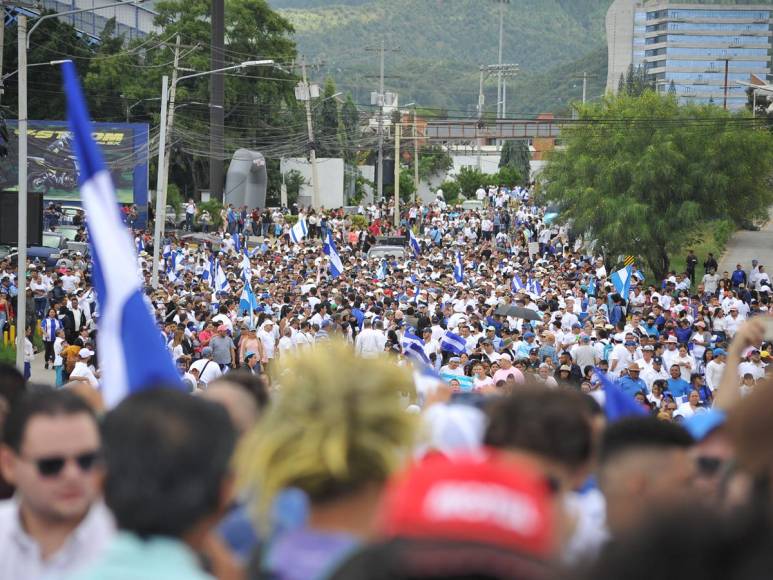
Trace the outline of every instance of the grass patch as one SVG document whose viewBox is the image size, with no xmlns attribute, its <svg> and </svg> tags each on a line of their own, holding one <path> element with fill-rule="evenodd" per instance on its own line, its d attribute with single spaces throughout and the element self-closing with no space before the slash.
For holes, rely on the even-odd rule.
<svg viewBox="0 0 773 580">
<path fill-rule="evenodd" d="M 686 271 L 686 258 L 689 250 L 693 249 L 698 259 L 698 263 L 696 267 L 696 277 L 702 275 L 704 262 L 707 258 L 709 253 L 713 253 L 716 260 L 719 261 L 730 238 L 735 231 L 735 227 L 732 223 L 725 220 L 715 220 L 704 224 L 698 228 L 690 241 L 678 252 L 671 255 L 671 270 L 678 273 Z M 692 280 L 694 287 L 697 280 Z"/>
</svg>

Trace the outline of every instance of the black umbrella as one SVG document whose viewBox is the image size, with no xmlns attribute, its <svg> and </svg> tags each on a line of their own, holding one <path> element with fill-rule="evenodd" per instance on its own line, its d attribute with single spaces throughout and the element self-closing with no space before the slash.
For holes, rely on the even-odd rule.
<svg viewBox="0 0 773 580">
<path fill-rule="evenodd" d="M 530 321 L 537 321 L 542 320 L 542 313 L 528 308 L 509 305 L 501 305 L 495 312 L 496 315 L 509 316 Z"/>
</svg>

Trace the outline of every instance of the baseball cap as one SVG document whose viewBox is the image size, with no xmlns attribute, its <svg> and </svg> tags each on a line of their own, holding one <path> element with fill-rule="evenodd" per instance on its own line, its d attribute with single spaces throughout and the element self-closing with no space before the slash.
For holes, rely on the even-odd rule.
<svg viewBox="0 0 773 580">
<path fill-rule="evenodd" d="M 726 351 L 723 349 L 719 348 L 715 348 L 713 351 L 714 356 L 719 356 L 726 355 Z"/>
<path fill-rule="evenodd" d="M 662 357 L 658 356 L 654 356 L 656 357 L 653 357 L 653 363 L 660 364 L 664 363 Z"/>
<path fill-rule="evenodd" d="M 226 325 L 222 325 L 221 323 L 221 325 L 217 327 L 217 331 L 220 332 L 226 332 L 228 329 Z"/>
<path fill-rule="evenodd" d="M 428 456 L 389 483 L 382 510 L 382 532 L 389 538 L 452 540 L 490 545 L 539 557 L 549 558 L 554 546 L 553 498 L 547 479 L 526 462 L 521 465 L 515 460 L 504 461 L 492 450 L 473 455 L 461 455 L 451 458 L 439 454 Z"/>
<path fill-rule="evenodd" d="M 654 347 L 651 345 L 645 345 L 642 350 L 645 351 L 654 351 Z"/>
<path fill-rule="evenodd" d="M 91 350 L 87 348 L 81 348 L 78 353 L 80 358 L 86 358 L 94 355 L 95 353 Z"/>
</svg>

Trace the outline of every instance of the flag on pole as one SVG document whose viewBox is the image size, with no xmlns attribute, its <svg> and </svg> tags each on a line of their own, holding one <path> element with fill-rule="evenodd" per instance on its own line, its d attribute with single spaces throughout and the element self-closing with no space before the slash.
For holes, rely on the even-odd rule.
<svg viewBox="0 0 773 580">
<path fill-rule="evenodd" d="M 290 230 L 290 238 L 293 243 L 297 244 L 301 242 L 308 234 L 308 229 L 306 221 L 304 217 L 299 217 L 298 221 L 296 222 Z"/>
<path fill-rule="evenodd" d="M 240 264 L 242 271 L 242 277 L 247 283 L 251 279 L 252 267 L 249 256 L 245 246 L 242 253 L 242 260 Z"/>
<path fill-rule="evenodd" d="M 401 343 L 402 348 L 405 355 L 419 361 L 426 365 L 431 364 L 424 350 L 425 344 L 423 340 L 407 329 L 403 336 Z"/>
<path fill-rule="evenodd" d="M 417 257 L 421 254 L 421 250 L 420 245 L 417 239 L 409 228 L 409 243 L 414 253 L 415 257 Z"/>
<path fill-rule="evenodd" d="M 164 344 L 159 330 L 143 298 L 141 283 L 135 269 L 126 266 L 136 261 L 132 239 L 120 216 L 113 184 L 101 152 L 92 137 L 93 129 L 73 62 L 65 62 L 63 66 L 64 90 L 67 100 L 68 123 L 73 134 L 75 151 L 80 169 L 79 184 L 81 199 L 89 219 L 87 223 L 93 272 L 92 279 L 97 292 L 99 311 L 97 341 L 101 371 L 102 394 L 107 407 L 113 407 L 128 395 L 161 384 L 184 388 L 170 355 Z"/>
<path fill-rule="evenodd" d="M 457 251 L 455 257 L 454 272 L 454 276 L 455 280 L 459 283 L 463 282 L 464 278 L 464 266 L 461 252 Z"/>
<path fill-rule="evenodd" d="M 215 269 L 216 267 L 214 280 L 215 284 L 215 290 L 218 292 L 230 292 L 230 284 L 229 284 L 225 273 L 218 260 L 217 262 L 216 260 Z"/>
<path fill-rule="evenodd" d="M 241 238 L 240 240 L 241 235 L 237 232 L 233 235 L 234 241 L 234 249 L 237 253 L 241 253 Z"/>
<path fill-rule="evenodd" d="M 252 316 L 254 310 L 258 308 L 259 306 L 257 299 L 250 285 L 249 284 L 245 284 L 240 298 L 239 307 L 240 312 L 243 316 L 246 312 Z"/>
<path fill-rule="evenodd" d="M 629 265 L 611 274 L 610 279 L 616 290 L 624 300 L 628 300 L 632 278 L 632 267 Z"/>
<path fill-rule="evenodd" d="M 335 278 L 341 275 L 343 271 L 343 264 L 335 246 L 334 241 L 330 232 L 329 231 L 324 243 L 323 248 L 324 253 L 328 256 L 331 275 Z"/>
<path fill-rule="evenodd" d="M 440 342 L 441 350 L 451 352 L 458 355 L 462 354 L 466 352 L 466 342 L 464 338 L 450 331 L 446 331 Z"/>
</svg>

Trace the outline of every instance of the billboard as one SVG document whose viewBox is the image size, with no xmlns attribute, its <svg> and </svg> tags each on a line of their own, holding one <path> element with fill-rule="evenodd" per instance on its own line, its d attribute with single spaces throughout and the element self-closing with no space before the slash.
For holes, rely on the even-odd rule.
<svg viewBox="0 0 773 580">
<path fill-rule="evenodd" d="M 80 205 L 78 186 L 79 166 L 73 149 L 72 136 L 65 121 L 28 121 L 28 191 L 43 193 L 46 201 L 53 200 L 67 204 Z M 148 198 L 148 125 L 141 123 L 94 123 L 94 138 L 101 149 L 115 185 L 118 201 L 123 204 L 137 204 L 141 212 L 145 212 Z M 0 190 L 18 190 L 18 130 L 16 121 L 8 120 L 9 140 L 9 155 L 0 162 Z"/>
</svg>

